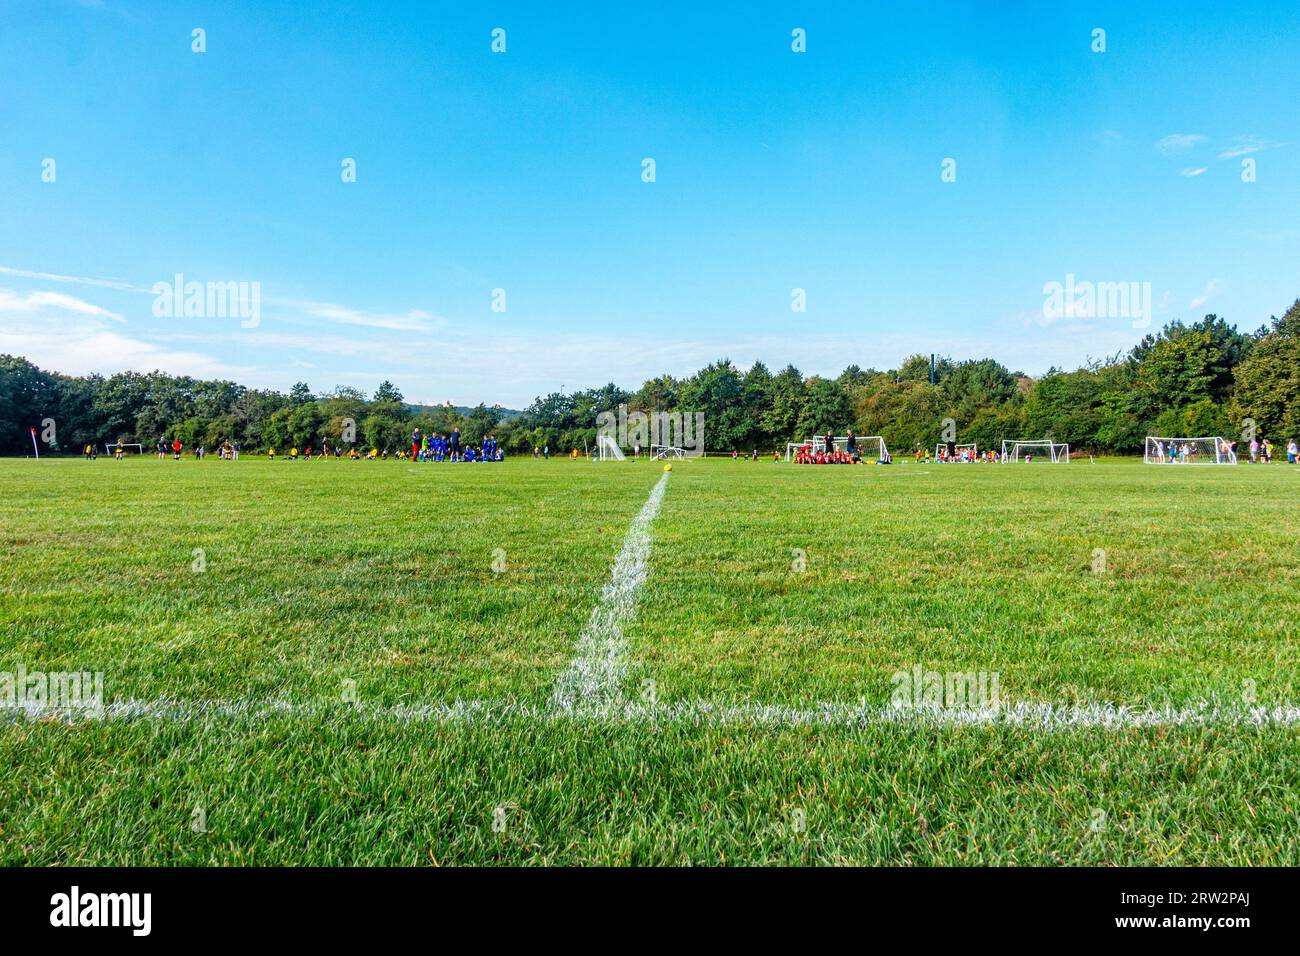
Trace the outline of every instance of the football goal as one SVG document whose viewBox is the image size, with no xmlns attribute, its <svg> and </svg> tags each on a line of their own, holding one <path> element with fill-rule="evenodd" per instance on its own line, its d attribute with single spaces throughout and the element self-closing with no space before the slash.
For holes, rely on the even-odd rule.
<svg viewBox="0 0 1300 956">
<path fill-rule="evenodd" d="M 868 461 L 887 461 L 887 448 L 882 436 L 855 436 L 856 448 L 862 459 Z M 786 462 L 792 461 L 795 455 L 804 447 L 808 447 L 813 454 L 825 451 L 826 447 L 825 437 L 816 437 L 808 440 L 787 443 Z M 843 451 L 847 450 L 848 436 L 836 436 L 832 438 L 833 448 Z"/>
<path fill-rule="evenodd" d="M 685 450 L 677 446 L 651 444 L 650 452 L 653 459 L 658 460 L 675 459 L 680 460 L 684 460 L 685 456 Z"/>
<path fill-rule="evenodd" d="M 137 456 L 143 454 L 143 445 L 140 443 L 121 443 L 123 455 L 128 455 Z M 113 455 L 117 447 L 117 443 L 104 443 L 104 455 Z"/>
<path fill-rule="evenodd" d="M 1004 440 L 1002 444 L 1002 462 L 1018 462 L 1035 457 L 1039 457 L 1049 460 L 1053 463 L 1069 463 L 1069 446 L 1065 443 L 1057 443 L 1047 439 L 1042 440 Z"/>
<path fill-rule="evenodd" d="M 1220 436 L 1196 437 L 1174 437 L 1146 436 L 1144 459 L 1146 464 L 1237 464 L 1237 459 L 1229 441 Z"/>
<path fill-rule="evenodd" d="M 613 460 L 622 461 L 626 460 L 626 456 L 612 436 L 603 434 L 597 436 L 598 461 L 609 461 Z"/>
<path fill-rule="evenodd" d="M 938 460 L 969 461 L 974 462 L 978 456 L 977 443 L 956 443 L 951 457 L 947 453 L 948 445 L 944 443 L 936 444 L 935 457 Z"/>
</svg>

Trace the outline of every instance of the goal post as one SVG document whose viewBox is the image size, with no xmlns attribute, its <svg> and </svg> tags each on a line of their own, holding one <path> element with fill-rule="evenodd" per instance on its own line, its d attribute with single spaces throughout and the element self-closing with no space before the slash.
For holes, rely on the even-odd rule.
<svg viewBox="0 0 1300 956">
<path fill-rule="evenodd" d="M 143 454 L 143 447 L 142 443 L 127 443 L 123 442 L 120 446 L 124 455 L 130 455 L 137 456 Z M 104 455 L 113 455 L 118 447 L 118 442 L 104 443 Z"/>
<path fill-rule="evenodd" d="M 1040 440 L 1004 440 L 1002 444 L 1002 462 L 1018 462 L 1031 457 L 1045 457 L 1053 463 L 1069 463 L 1070 457 L 1068 444 L 1055 442 L 1049 439 Z"/>
<path fill-rule="evenodd" d="M 605 434 L 599 434 L 597 438 L 598 461 L 626 461 L 626 456 L 612 436 Z"/>
<path fill-rule="evenodd" d="M 955 443 L 953 455 L 950 460 L 959 461 L 975 461 L 978 456 L 978 450 L 977 443 Z M 947 443 L 936 444 L 935 459 L 941 459 L 945 455 L 948 447 Z M 962 454 L 968 452 L 967 456 Z"/>
<path fill-rule="evenodd" d="M 682 447 L 676 446 L 652 444 L 650 447 L 650 453 L 653 460 L 665 460 L 670 459 L 681 460 L 685 460 L 685 451 Z"/>
<path fill-rule="evenodd" d="M 1236 454 L 1229 441 L 1220 436 L 1184 437 L 1146 436 L 1143 462 L 1147 464 L 1237 464 Z"/>
<path fill-rule="evenodd" d="M 888 453 L 886 444 L 882 436 L 854 436 L 855 448 L 863 460 L 878 461 L 888 460 Z M 806 440 L 786 443 L 786 462 L 792 461 L 801 448 L 807 447 L 815 454 L 826 450 L 826 442 L 824 437 L 816 437 Z M 848 436 L 832 436 L 832 444 L 835 449 L 846 451 L 848 444 Z"/>
</svg>

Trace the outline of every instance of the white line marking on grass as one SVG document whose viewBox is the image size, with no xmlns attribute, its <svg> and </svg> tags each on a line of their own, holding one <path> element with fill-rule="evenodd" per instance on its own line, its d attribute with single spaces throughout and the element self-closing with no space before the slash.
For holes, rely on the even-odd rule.
<svg viewBox="0 0 1300 956">
<path fill-rule="evenodd" d="M 981 726 L 1055 732 L 1093 728 L 1112 730 L 1169 727 L 1292 727 L 1300 725 L 1300 705 L 1290 704 L 1251 708 L 1205 700 L 1177 707 L 1126 706 L 1111 704 L 1056 705 L 1043 703 L 1015 703 L 995 709 L 955 709 L 898 708 L 887 705 L 826 703 L 809 708 L 753 702 L 723 703 L 693 700 L 653 705 L 627 701 L 610 701 L 566 708 L 512 699 L 455 701 L 446 703 L 385 705 L 345 704 L 337 701 L 235 700 L 189 701 L 161 698 L 106 703 L 100 710 L 56 708 L 33 703 L 0 709 L 0 717 L 12 720 L 58 720 L 70 723 L 96 720 L 201 722 L 215 720 L 256 723 L 280 719 L 351 719 L 400 723 L 489 724 L 519 719 L 550 724 L 579 723 L 590 720 L 631 724 L 675 724 L 772 728 L 819 727 L 851 729 L 878 724 L 909 728 Z"/>
<path fill-rule="evenodd" d="M 578 638 L 575 658 L 558 678 L 551 697 L 551 706 L 560 712 L 621 704 L 627 667 L 625 659 L 627 647 L 624 629 L 635 618 L 637 595 L 647 576 L 651 542 L 650 527 L 660 509 L 669 473 L 664 472 L 629 528 L 621 550 L 614 563 L 609 580 L 592 612 L 586 627 Z"/>
</svg>

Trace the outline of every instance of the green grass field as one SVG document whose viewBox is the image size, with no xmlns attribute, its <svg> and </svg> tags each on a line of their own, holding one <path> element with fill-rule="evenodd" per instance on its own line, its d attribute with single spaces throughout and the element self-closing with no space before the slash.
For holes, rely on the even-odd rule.
<svg viewBox="0 0 1300 956">
<path fill-rule="evenodd" d="M 502 465 L 106 460 L 0 460 L 0 672 L 102 671 L 108 715 L 8 710 L 0 719 L 0 861 L 7 864 L 956 863 L 1300 864 L 1300 557 L 1296 467 L 1163 467 L 1116 461 L 1024 465 L 820 467 L 722 460 L 677 462 L 650 523 L 644 587 L 613 592 L 606 586 L 662 473 L 654 464 L 510 461 Z M 995 672 L 1002 706 L 1067 715 L 1054 721 L 886 714 L 895 672 Z M 636 606 L 620 632 L 615 707 L 557 706 L 556 685 L 576 662 L 606 660 L 580 649 L 602 606 Z M 1068 720 L 1109 703 L 1127 708 L 1113 723 Z"/>
</svg>

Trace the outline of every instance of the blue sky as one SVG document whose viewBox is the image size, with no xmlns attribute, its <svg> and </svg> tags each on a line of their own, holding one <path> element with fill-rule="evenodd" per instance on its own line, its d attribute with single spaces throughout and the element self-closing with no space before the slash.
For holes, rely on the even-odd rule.
<svg viewBox="0 0 1300 956">
<path fill-rule="evenodd" d="M 1211 312 L 1253 330 L 1300 295 L 1300 7 L 1294 3 L 1062 4 L 673 4 L 493 4 L 213 3 L 5 0 L 0 15 L 0 349 L 65 372 L 163 369 L 272 387 L 350 385 L 368 392 L 388 377 L 413 401 L 523 405 L 549 391 L 687 373 L 718 357 L 835 375 L 847 364 L 890 368 L 913 352 L 993 358 L 1032 374 L 1120 351 L 1144 334 L 1126 317 L 1044 318 L 1044 285 L 1053 281 L 1150 282 L 1153 327 Z M 179 273 L 192 282 L 259 282 L 261 309 L 255 329 L 227 317 L 157 317 L 151 288 Z M 807 53 L 791 51 L 792 29 L 806 30 Z M 807 312 L 791 311 L 792 289 L 806 289 Z M 357 182 L 341 181 L 343 159 L 356 159 Z M 490 50 L 495 27 L 506 30 L 506 53 Z M 1242 182 L 1242 159 L 1256 161 L 1256 182 Z M 656 182 L 642 182 L 643 158 L 655 159 Z M 193 29 L 206 31 L 206 53 L 192 52 Z M 1093 53 L 1093 28 L 1105 29 L 1106 52 Z M 505 289 L 506 312 L 492 311 L 493 289 Z M 956 182 L 940 179 L 946 158 L 956 160 Z"/>
</svg>

